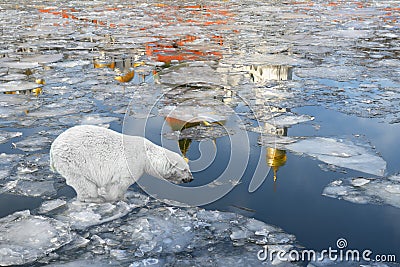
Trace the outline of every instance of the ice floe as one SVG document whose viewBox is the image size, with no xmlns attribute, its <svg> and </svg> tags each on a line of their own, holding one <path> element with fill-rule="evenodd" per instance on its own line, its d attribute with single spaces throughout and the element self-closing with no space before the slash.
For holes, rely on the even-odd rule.
<svg viewBox="0 0 400 267">
<path fill-rule="evenodd" d="M 284 113 L 284 114 L 276 116 L 275 116 L 271 119 L 267 120 L 266 122 L 275 126 L 276 127 L 288 127 L 292 126 L 296 124 L 302 123 L 314 120 L 314 117 L 308 115 L 304 115 L 304 114 L 299 115 L 288 113 Z"/>
<path fill-rule="evenodd" d="M 13 138 L 22 136 L 22 133 L 20 132 L 10 132 L 2 130 L 0 130 L 0 144 L 6 143 L 7 142 L 11 139 Z"/>
<path fill-rule="evenodd" d="M 207 64 L 203 63 L 191 63 L 179 65 L 166 72 L 167 73 L 161 75 L 161 82 L 168 84 L 177 85 L 190 83 L 203 82 L 214 84 L 218 85 L 222 83 L 220 76 L 214 70 L 212 64 L 211 66 Z"/>
<path fill-rule="evenodd" d="M 237 263 L 247 266 L 258 266 L 260 262 L 256 255 L 266 244 L 270 248 L 282 249 L 286 251 L 300 249 L 294 236 L 286 233 L 278 227 L 233 213 L 217 211 L 210 211 L 198 208 L 177 208 L 160 203 L 134 191 L 128 191 L 127 200 L 114 203 L 79 203 L 73 200 L 68 201 L 57 199 L 43 202 L 38 211 L 42 216 L 30 215 L 29 211 L 17 212 L 0 220 L 1 229 L 0 244 L 0 264 L 5 266 L 30 263 L 39 260 L 46 263 L 58 260 L 49 266 L 90 266 L 94 264 L 113 266 L 147 266 L 152 263 L 157 266 L 174 265 L 201 265 L 205 262 L 210 265 L 231 266 Z M 264 263 L 282 266 L 299 266 L 294 262 L 280 262 L 276 260 Z M 61 260 L 58 255 L 64 255 Z"/>
<path fill-rule="evenodd" d="M 385 174 L 386 166 L 386 161 L 384 160 L 373 151 L 371 147 L 358 145 L 349 140 L 321 137 L 313 137 L 302 140 L 295 143 L 286 145 L 286 148 L 296 153 L 305 154 L 318 159 L 326 163 L 367 173 L 379 176 L 383 176 Z"/>
<path fill-rule="evenodd" d="M 21 211 L 0 219 L 0 266 L 12 266 L 32 263 L 41 258 L 63 246 L 71 242 L 72 238 L 68 224 L 63 223 L 57 220 L 46 217 L 31 215 L 29 211 Z"/>
<path fill-rule="evenodd" d="M 105 258 L 132 266 L 146 266 L 151 263 L 157 266 L 174 265 L 202 265 L 231 266 L 239 263 L 246 266 L 258 266 L 260 262 L 256 254 L 262 249 L 264 244 L 284 248 L 286 252 L 291 249 L 296 249 L 295 236 L 284 233 L 280 228 L 263 223 L 254 219 L 250 219 L 233 213 L 214 211 L 208 211 L 197 208 L 182 209 L 166 206 L 152 208 L 142 208 L 137 213 L 131 214 L 122 221 L 114 221 L 104 225 L 96 226 L 90 230 L 92 242 L 87 246 L 88 251 L 94 251 L 90 254 L 97 254 L 94 258 L 100 261 Z M 285 266 L 295 266 L 296 264 L 287 262 Z"/>
<path fill-rule="evenodd" d="M 63 59 L 63 54 L 43 54 L 41 55 L 37 55 L 33 56 L 25 57 L 21 59 L 21 62 L 28 62 L 33 63 L 46 64 L 53 63 L 59 61 Z"/>
<path fill-rule="evenodd" d="M 79 201 L 72 200 L 67 203 L 59 202 L 61 201 L 45 202 L 44 205 L 39 210 L 43 212 L 47 211 L 51 211 L 61 206 L 65 206 L 65 210 L 61 213 L 56 214 L 55 217 L 59 220 L 70 224 L 72 228 L 82 230 L 94 225 L 97 225 L 117 219 L 126 215 L 133 209 L 146 205 L 149 200 L 147 196 L 132 192 L 127 192 L 127 198 L 128 202 L 122 201 L 115 203 L 104 203 L 100 204 L 79 202 Z"/>
<path fill-rule="evenodd" d="M 102 116 L 98 114 L 94 114 L 92 115 L 86 115 L 82 116 L 80 115 L 64 117 L 60 118 L 59 121 L 64 124 L 69 126 L 82 125 L 93 125 L 102 126 L 108 128 L 111 122 L 117 121 L 120 119 L 116 117 L 106 116 Z"/>
<path fill-rule="evenodd" d="M 28 152 L 32 152 L 40 150 L 47 149 L 50 147 L 52 140 L 51 138 L 45 136 L 37 135 L 32 135 L 14 144 L 17 146 L 15 147 L 23 151 Z"/>
<path fill-rule="evenodd" d="M 393 175 L 386 178 L 356 178 L 335 180 L 324 188 L 322 195 L 334 198 L 342 199 L 351 202 L 359 204 L 365 204 L 369 203 L 374 204 L 385 204 L 400 208 L 400 175 Z"/>
<path fill-rule="evenodd" d="M 0 85 L 0 93 L 10 92 L 31 90 L 43 86 L 34 82 L 22 81 L 9 81 L 11 82 L 4 83 Z"/>
</svg>

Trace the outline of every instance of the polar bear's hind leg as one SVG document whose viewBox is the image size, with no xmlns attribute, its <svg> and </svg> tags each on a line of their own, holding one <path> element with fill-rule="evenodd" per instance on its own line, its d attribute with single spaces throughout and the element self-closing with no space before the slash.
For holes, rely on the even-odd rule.
<svg viewBox="0 0 400 267">
<path fill-rule="evenodd" d="M 81 177 L 79 178 L 75 178 L 71 179 L 67 178 L 66 179 L 67 184 L 74 188 L 77 194 L 77 200 L 81 201 L 82 202 L 104 202 L 104 201 L 98 194 L 98 188 L 96 184 L 85 178 Z"/>
</svg>

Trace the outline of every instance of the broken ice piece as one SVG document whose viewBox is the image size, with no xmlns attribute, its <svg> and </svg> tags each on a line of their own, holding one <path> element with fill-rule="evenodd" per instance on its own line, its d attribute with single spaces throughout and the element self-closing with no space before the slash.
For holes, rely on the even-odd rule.
<svg viewBox="0 0 400 267">
<path fill-rule="evenodd" d="M 400 208 L 400 182 L 395 180 L 390 179 L 390 177 L 376 179 L 370 178 L 361 178 L 337 180 L 330 183 L 324 189 L 322 195 L 334 198 L 342 199 L 351 202 L 361 204 L 385 204 Z"/>
<path fill-rule="evenodd" d="M 286 113 L 288 114 L 283 114 L 279 116 L 274 117 L 266 122 L 270 123 L 276 127 L 288 127 L 301 123 L 314 120 L 314 117 L 307 115 L 301 114 L 301 115 Z"/>
<path fill-rule="evenodd" d="M 40 214 L 44 214 L 50 212 L 66 205 L 68 203 L 64 200 L 60 199 L 53 199 L 55 200 L 51 200 L 43 202 L 39 208 L 38 213 Z"/>
<path fill-rule="evenodd" d="M 0 130 L 0 144 L 6 143 L 7 142 L 11 139 L 17 137 L 22 136 L 22 133 L 20 132 L 10 132 L 2 130 Z"/>
<path fill-rule="evenodd" d="M 59 54 L 38 55 L 27 57 L 21 59 L 21 62 L 28 62 L 33 63 L 46 64 L 53 63 L 59 61 L 63 59 L 63 54 L 59 53 Z"/>
<path fill-rule="evenodd" d="M 370 182 L 370 180 L 362 178 L 354 178 L 356 179 L 352 179 L 351 182 L 352 185 L 357 187 L 362 186 Z"/>
<path fill-rule="evenodd" d="M 31 152 L 49 148 L 52 141 L 49 137 L 40 136 L 32 135 L 34 136 L 30 136 L 23 140 L 16 143 L 16 148 L 17 148 L 25 152 Z"/>
<path fill-rule="evenodd" d="M 146 197 L 138 197 L 139 201 L 134 201 L 129 203 L 122 201 L 114 203 L 85 203 L 74 200 L 70 201 L 66 204 L 67 209 L 61 213 L 54 216 L 58 219 L 65 222 L 70 223 L 72 228 L 81 230 L 91 226 L 100 224 L 111 221 L 124 216 L 128 213 L 135 208 L 140 207 L 146 204 L 149 198 Z"/>
<path fill-rule="evenodd" d="M 19 180 L 16 185 L 12 190 L 15 193 L 26 196 L 39 197 L 48 198 L 52 196 L 54 196 L 58 193 L 54 187 L 54 181 L 50 180 L 51 181 L 35 181 Z"/>
<path fill-rule="evenodd" d="M 108 126 L 105 128 L 108 128 L 110 122 L 116 121 L 120 119 L 116 117 L 105 116 L 93 115 L 90 116 L 85 116 L 81 119 L 81 123 L 79 124 L 86 125 L 91 125 Z"/>
<path fill-rule="evenodd" d="M 51 252 L 71 242 L 72 236 L 68 225 L 57 220 L 40 216 L 34 216 L 30 214 L 29 210 L 24 210 L 0 219 L 0 266 L 13 266 L 31 263 Z"/>
<path fill-rule="evenodd" d="M 379 176 L 383 176 L 386 169 L 386 163 L 383 159 L 373 152 L 371 147 L 357 145 L 350 141 L 323 137 L 315 137 L 299 141 L 296 143 L 285 145 L 286 148 L 296 153 L 305 154 L 318 159 L 326 163 L 371 174 Z"/>
<path fill-rule="evenodd" d="M 22 92 L 24 91 L 31 90 L 35 89 L 42 86 L 34 82 L 22 81 L 9 81 L 11 82 L 4 83 L 0 85 L 0 93 Z"/>
</svg>

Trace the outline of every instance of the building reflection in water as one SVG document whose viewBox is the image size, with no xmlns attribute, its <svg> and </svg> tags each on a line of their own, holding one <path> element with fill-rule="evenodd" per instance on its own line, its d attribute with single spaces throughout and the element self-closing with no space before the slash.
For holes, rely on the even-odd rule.
<svg viewBox="0 0 400 267">
<path fill-rule="evenodd" d="M 246 69 L 249 73 L 252 80 L 256 83 L 262 83 L 271 80 L 290 80 L 292 79 L 293 67 L 291 66 L 277 65 L 268 65 L 262 66 L 258 65 L 250 65 L 252 66 L 247 66 Z"/>
<path fill-rule="evenodd" d="M 114 71 L 116 75 L 114 78 L 117 81 L 121 83 L 133 82 L 134 84 L 147 83 L 156 83 L 158 80 L 157 70 L 153 69 L 149 70 L 144 62 L 138 61 L 133 57 L 117 58 L 111 58 L 107 59 L 103 54 L 101 58 L 97 58 L 93 60 L 93 64 L 94 68 L 106 68 L 110 69 Z M 138 69 L 139 67 L 143 67 L 143 69 Z"/>
<path fill-rule="evenodd" d="M 210 126 L 214 124 L 221 125 L 225 125 L 225 120 L 208 122 L 208 121 L 195 118 L 191 120 L 182 120 L 171 116 L 167 116 L 165 119 L 172 131 L 178 131 L 181 133 L 186 129 L 192 128 L 203 125 L 206 126 Z M 179 148 L 182 154 L 187 163 L 190 159 L 187 157 L 187 153 L 192 142 L 192 138 L 183 138 L 179 137 L 178 142 Z M 216 139 L 213 139 L 214 146 L 216 147 Z"/>
<path fill-rule="evenodd" d="M 253 65 L 244 67 L 248 72 L 253 82 L 261 84 L 268 81 L 274 80 L 283 81 L 292 80 L 293 66 L 273 65 Z M 274 182 L 278 181 L 277 180 L 277 173 L 280 167 L 284 166 L 286 164 L 287 160 L 286 150 L 281 149 L 274 147 L 267 147 L 266 160 L 267 165 L 273 169 L 274 177 Z M 280 128 L 273 125 L 265 122 L 263 132 L 269 135 L 282 136 L 287 136 L 288 132 L 287 127 L 282 127 Z M 281 113 L 290 111 L 289 109 L 276 107 L 272 107 L 270 112 L 276 112 Z"/>
</svg>

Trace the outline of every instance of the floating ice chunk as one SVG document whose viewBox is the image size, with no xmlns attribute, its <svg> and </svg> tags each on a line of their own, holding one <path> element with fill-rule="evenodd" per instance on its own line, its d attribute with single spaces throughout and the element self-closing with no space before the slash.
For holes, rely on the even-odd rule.
<svg viewBox="0 0 400 267">
<path fill-rule="evenodd" d="M 29 62 L 11 61 L 5 62 L 0 62 L 0 67 L 5 67 L 15 69 L 31 69 L 36 68 L 41 66 L 36 62 Z"/>
<path fill-rule="evenodd" d="M 82 116 L 78 115 L 65 117 L 61 117 L 59 120 L 61 123 L 72 126 L 79 125 L 94 125 L 101 126 L 107 128 L 109 128 L 109 123 L 115 121 L 119 120 L 119 118 L 115 117 L 97 115 L 96 113 L 96 115 L 92 115 Z"/>
<path fill-rule="evenodd" d="M 249 238 L 251 234 L 250 232 L 238 229 L 239 230 L 233 230 L 230 236 L 231 239 L 233 240 L 244 239 Z"/>
<path fill-rule="evenodd" d="M 325 31 L 319 34 L 324 35 L 332 37 L 341 37 L 350 39 L 354 39 L 367 38 L 371 36 L 372 36 L 373 32 L 370 30 L 365 30 L 347 29 L 342 29 L 344 30 L 326 31 Z"/>
<path fill-rule="evenodd" d="M 217 122 L 223 122 L 227 119 L 227 115 L 231 114 L 233 112 L 229 108 L 225 106 L 221 103 L 217 103 L 211 100 L 210 103 L 194 103 L 199 105 L 193 106 L 188 103 L 185 105 L 180 105 L 176 107 L 168 106 L 159 111 L 160 115 L 165 116 L 171 120 L 170 124 L 173 129 L 173 125 L 181 124 L 190 123 L 201 123 L 206 122 L 210 123 Z M 220 104 L 220 106 L 216 106 L 216 104 Z"/>
<path fill-rule="evenodd" d="M 12 74 L 8 74 L 3 76 L 0 74 L 0 80 L 5 81 L 11 81 L 22 80 L 27 79 L 27 75 L 20 73 L 10 73 Z"/>
<path fill-rule="evenodd" d="M 0 144 L 6 143 L 7 142 L 11 139 L 13 138 L 22 136 L 22 133 L 20 132 L 10 132 L 2 130 L 0 130 Z"/>
<path fill-rule="evenodd" d="M 64 200 L 60 199 L 56 199 L 52 200 L 46 201 L 42 203 L 38 210 L 38 213 L 43 214 L 53 211 L 57 209 L 66 205 L 68 203 Z"/>
<path fill-rule="evenodd" d="M 388 185 L 386 185 L 385 190 L 390 193 L 395 194 L 400 194 L 400 184 L 393 184 L 395 185 L 390 184 Z"/>
<path fill-rule="evenodd" d="M 15 186 L 12 190 L 12 192 L 22 195 L 26 196 L 39 197 L 48 198 L 56 195 L 58 193 L 57 192 L 54 186 L 54 181 L 34 181 L 18 180 L 17 184 Z"/>
<path fill-rule="evenodd" d="M 370 180 L 362 178 L 354 178 L 356 179 L 352 179 L 351 183 L 352 185 L 357 187 L 362 186 L 370 182 Z"/>
<path fill-rule="evenodd" d="M 103 116 L 95 115 L 90 115 L 92 116 L 87 116 L 83 117 L 80 123 L 80 124 L 85 125 L 103 125 L 108 127 L 110 122 L 116 121 L 120 119 L 116 117 Z"/>
<path fill-rule="evenodd" d="M 105 267 L 114 266 L 110 260 L 98 260 L 92 259 L 94 260 L 85 259 L 81 259 L 83 260 L 75 260 L 67 262 L 62 263 L 58 263 L 46 265 L 46 266 L 51 267 L 90 267 L 94 266 L 99 267 Z"/>
<path fill-rule="evenodd" d="M 171 69 L 171 70 L 164 74 L 161 74 L 161 82 L 168 84 L 178 85 L 190 83 L 202 82 L 212 84 L 218 84 L 216 85 L 223 83 L 221 78 L 212 67 L 206 64 L 196 63 L 191 63 L 189 64 L 184 64 Z"/>
<path fill-rule="evenodd" d="M 386 162 L 379 156 L 372 152 L 372 148 L 357 145 L 350 141 L 348 141 L 337 139 L 321 137 L 316 137 L 303 140 L 296 143 L 285 145 L 286 148 L 294 152 L 308 155 L 316 158 L 326 163 L 363 172 L 379 176 L 383 176 L 386 169 Z"/>
<path fill-rule="evenodd" d="M 285 149 L 286 145 L 294 143 L 299 139 L 291 137 L 275 135 L 267 133 L 260 136 L 258 140 L 258 144 L 262 145 L 260 146 L 274 147 L 282 149 Z M 257 132 L 260 131 L 260 127 L 256 127 L 258 128 L 251 128 L 250 130 Z M 263 130 L 262 127 L 261 130 Z"/>
<path fill-rule="evenodd" d="M 9 81 L 11 82 L 4 83 L 0 85 L 0 93 L 6 92 L 21 91 L 31 90 L 42 86 L 37 84 L 37 83 L 25 81 Z"/>
<path fill-rule="evenodd" d="M 1 180 L 9 176 L 10 172 L 9 170 L 0 170 L 0 180 Z"/>
<path fill-rule="evenodd" d="M 305 59 L 299 57 L 286 55 L 282 54 L 262 54 L 256 53 L 250 54 L 246 53 L 241 60 L 242 60 L 243 64 L 248 65 L 286 65 L 290 66 L 309 65 L 313 65 L 313 63 L 312 62 Z M 236 63 L 238 59 L 234 59 L 232 60 Z M 231 60 L 228 58 L 224 60 Z"/>
<path fill-rule="evenodd" d="M 282 114 L 284 115 L 277 116 L 267 121 L 269 123 L 277 127 L 289 127 L 293 125 L 305 122 L 314 120 L 314 117 L 307 115 L 301 114 L 303 115 L 289 114 Z"/>
<path fill-rule="evenodd" d="M 129 267 L 133 267 L 150 266 L 163 266 L 159 264 L 159 260 L 155 258 L 148 258 L 140 261 L 136 261 L 129 265 Z"/>
<path fill-rule="evenodd" d="M 78 229 L 84 229 L 90 226 L 99 224 L 119 218 L 127 214 L 131 209 L 127 203 L 123 202 L 119 202 L 114 205 L 110 203 L 98 204 L 89 204 L 75 201 L 68 203 L 68 210 L 61 214 L 55 215 L 59 220 L 71 223 L 71 227 Z"/>
<path fill-rule="evenodd" d="M 361 204 L 371 203 L 374 204 L 387 204 L 395 207 L 400 208 L 400 181 L 393 180 L 389 178 L 380 178 L 376 179 L 370 178 L 367 179 L 363 178 L 359 178 L 334 181 L 324 188 L 322 195 L 334 198 L 343 199 L 350 202 Z"/>
<path fill-rule="evenodd" d="M 243 266 L 258 266 L 260 262 L 257 257 L 257 253 L 263 249 L 262 245 L 266 244 L 287 251 L 291 249 L 296 249 L 294 236 L 285 233 L 279 228 L 234 213 L 204 210 L 197 208 L 174 208 L 158 205 L 149 209 L 143 208 L 137 213 L 128 215 L 123 221 L 114 221 L 91 228 L 93 244 L 89 245 L 88 250 L 96 249 L 96 255 L 105 255 L 109 251 L 113 258 L 121 263 L 129 262 L 130 266 L 148 266 L 144 264 L 155 264 L 155 266 L 177 265 L 192 266 L 204 265 L 204 261 L 214 266 L 235 266 L 239 263 Z M 191 257 L 181 257 L 178 255 L 185 255 L 190 252 Z M 287 262 L 285 266 L 296 266 L 290 262 Z M 160 258 L 160 253 L 170 256 Z M 108 250 L 111 245 L 112 250 Z"/>
<path fill-rule="evenodd" d="M 345 81 L 358 78 L 361 73 L 361 70 L 352 66 L 353 67 L 341 66 L 320 66 L 313 68 L 300 68 L 295 71 L 296 75 L 303 78 L 310 78 L 331 79 L 337 81 Z"/>
<path fill-rule="evenodd" d="M 22 156 L 21 154 L 11 154 L 1 153 L 0 156 L 0 167 L 4 168 L 6 166 L 10 166 L 11 169 L 18 162 Z"/>
<path fill-rule="evenodd" d="M 54 63 L 50 64 L 50 66 L 58 68 L 73 68 L 78 66 L 82 66 L 91 64 L 91 61 L 85 60 L 76 60 L 72 61 L 67 61 Z"/>
<path fill-rule="evenodd" d="M 26 152 L 31 152 L 49 148 L 52 141 L 53 140 L 49 138 L 44 136 L 36 135 L 32 135 L 23 140 L 16 143 L 16 148 Z"/>
<path fill-rule="evenodd" d="M 0 219 L 0 266 L 12 266 L 31 263 L 51 252 L 71 242 L 72 238 L 68 225 L 57 220 L 44 217 L 31 215 L 29 211 L 17 212 L 4 218 Z"/>
<path fill-rule="evenodd" d="M 39 55 L 34 56 L 30 57 L 26 57 L 21 59 L 21 62 L 26 62 L 35 63 L 46 64 L 53 63 L 59 61 L 63 59 L 63 54 L 60 53 L 60 54 Z"/>
<path fill-rule="evenodd" d="M 85 229 L 91 226 L 100 224 L 114 220 L 124 216 L 129 213 L 132 209 L 143 206 L 147 203 L 149 199 L 145 196 L 140 194 L 136 194 L 132 195 L 128 194 L 127 196 L 135 197 L 131 201 L 128 197 L 128 202 L 120 201 L 116 203 L 85 203 L 77 201 L 71 201 L 66 204 L 66 210 L 59 214 L 55 215 L 56 218 L 62 221 L 70 223 L 72 228 L 77 229 Z"/>
</svg>

